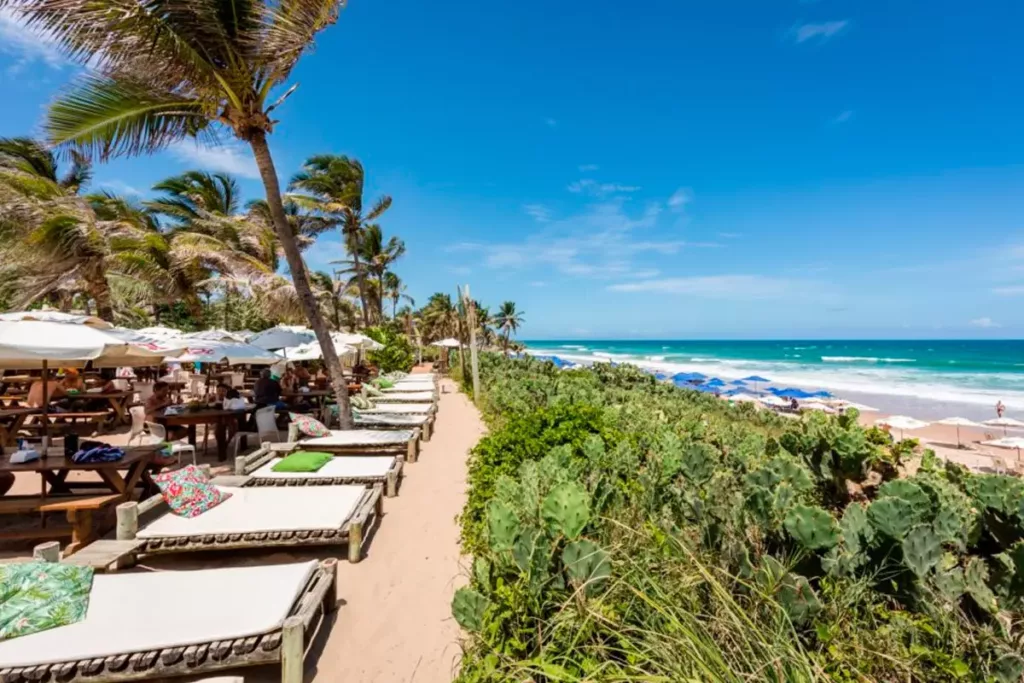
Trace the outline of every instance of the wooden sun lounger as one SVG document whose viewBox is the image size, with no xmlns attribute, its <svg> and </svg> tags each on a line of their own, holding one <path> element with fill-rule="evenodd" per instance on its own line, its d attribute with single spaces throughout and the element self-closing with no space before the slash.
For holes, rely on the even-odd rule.
<svg viewBox="0 0 1024 683">
<path fill-rule="evenodd" d="M 148 516 L 152 519 L 162 513 L 169 513 L 169 509 L 161 495 L 154 496 L 140 503 L 130 502 L 117 506 L 116 538 L 120 541 L 135 540 L 142 541 L 135 555 L 158 554 L 317 545 L 347 545 L 349 562 L 360 562 L 362 555 L 362 540 L 373 524 L 378 522 L 383 512 L 383 484 L 377 484 L 363 492 L 352 513 L 338 529 L 289 530 L 237 533 L 214 533 L 191 535 L 138 538 L 141 517 Z"/>
<path fill-rule="evenodd" d="M 434 414 L 424 415 L 406 415 L 400 416 L 377 413 L 364 416 L 353 416 L 353 423 L 356 428 L 363 429 L 386 430 L 394 431 L 416 428 L 422 429 L 421 439 L 426 443 L 431 440 L 435 418 Z M 402 417 L 422 418 L 418 424 L 403 422 Z M 392 420 L 396 416 L 399 420 Z"/>
<path fill-rule="evenodd" d="M 336 455 L 346 455 L 350 454 L 359 455 L 387 453 L 401 454 L 406 462 L 413 463 L 417 461 L 419 449 L 419 441 L 423 431 L 418 428 L 403 428 L 391 431 L 410 431 L 413 435 L 406 441 L 386 443 L 379 443 L 371 441 L 341 445 L 328 443 L 321 443 L 314 439 L 309 438 L 300 440 L 297 428 L 294 424 L 289 424 L 288 443 L 269 444 L 269 448 L 278 453 L 288 453 L 304 448 L 310 450 L 329 452 Z"/>
<path fill-rule="evenodd" d="M 313 573 L 280 628 L 255 636 L 225 641 L 199 642 L 186 646 L 120 654 L 97 659 L 61 662 L 37 666 L 0 669 L 0 680 L 4 683 L 36 683 L 40 681 L 67 683 L 118 683 L 126 681 L 149 680 L 163 681 L 171 677 L 190 676 L 231 669 L 281 663 L 281 683 L 303 683 L 305 654 L 329 614 L 337 608 L 337 559 L 324 559 Z"/>
<path fill-rule="evenodd" d="M 319 476 L 316 472 L 294 477 L 263 477 L 253 474 L 258 470 L 282 454 L 270 449 L 270 443 L 264 443 L 260 449 L 246 456 L 240 456 L 235 459 L 235 477 L 230 479 L 233 486 L 316 486 L 357 484 L 370 486 L 383 484 L 385 495 L 392 498 L 397 494 L 399 481 L 401 477 L 404 463 L 402 458 L 396 455 L 393 463 L 383 476 Z"/>
</svg>

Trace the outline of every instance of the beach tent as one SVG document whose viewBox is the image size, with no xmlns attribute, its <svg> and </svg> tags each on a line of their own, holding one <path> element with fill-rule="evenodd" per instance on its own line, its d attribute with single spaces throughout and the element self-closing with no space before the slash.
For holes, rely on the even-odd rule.
<svg viewBox="0 0 1024 683">
<path fill-rule="evenodd" d="M 196 340 L 194 344 L 187 347 L 182 355 L 175 359 L 180 362 L 189 362 L 216 363 L 224 362 L 230 365 L 271 365 L 282 360 L 281 357 L 270 351 L 246 343 L 217 341 Z"/>
<path fill-rule="evenodd" d="M 101 318 L 82 314 L 75 314 L 45 309 L 43 310 L 11 312 L 0 314 L 0 321 L 12 322 L 23 321 L 31 321 L 52 322 L 84 325 L 99 329 L 109 329 L 114 326 Z"/>
<path fill-rule="evenodd" d="M 960 427 L 981 427 L 982 425 L 966 418 L 958 417 L 950 417 L 937 421 L 936 424 L 956 426 L 957 442 L 958 449 L 961 445 L 960 432 Z"/>
<path fill-rule="evenodd" d="M 999 448 L 1016 449 L 1017 451 L 1017 461 L 1019 466 L 1021 449 L 1024 448 L 1024 438 L 1016 437 L 1008 437 L 1008 438 L 986 441 L 982 442 L 983 445 L 994 446 Z"/>
<path fill-rule="evenodd" d="M 982 424 L 989 426 L 993 426 L 1002 427 L 1005 436 L 1007 428 L 1024 428 L 1024 422 L 1011 418 L 1003 417 L 993 419 L 984 421 Z"/>
<path fill-rule="evenodd" d="M 903 440 L 903 432 L 906 430 L 916 430 L 928 426 L 929 423 L 908 416 L 896 415 L 881 418 L 875 421 L 875 425 L 882 425 L 901 430 L 900 440 Z"/>
<path fill-rule="evenodd" d="M 284 326 L 277 326 L 263 331 L 255 335 L 248 343 L 252 346 L 267 350 L 272 350 L 298 346 L 315 340 L 315 335 L 309 332 L 300 331 Z"/>
</svg>

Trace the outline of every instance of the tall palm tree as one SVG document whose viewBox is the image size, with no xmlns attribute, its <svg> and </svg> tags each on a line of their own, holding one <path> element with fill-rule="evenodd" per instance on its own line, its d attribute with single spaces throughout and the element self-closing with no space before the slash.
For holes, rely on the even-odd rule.
<svg viewBox="0 0 1024 683">
<path fill-rule="evenodd" d="M 144 203 L 151 211 L 165 216 L 176 225 L 181 225 L 200 218 L 204 212 L 228 216 L 236 214 L 239 208 L 240 189 L 236 180 L 225 173 L 212 174 L 201 171 L 192 170 L 177 176 L 170 177 L 154 185 L 153 190 L 165 193 L 166 196 Z"/>
<path fill-rule="evenodd" d="M 31 28 L 44 31 L 68 57 L 89 65 L 72 88 L 51 104 L 43 127 L 50 142 L 98 158 L 155 152 L 186 138 L 217 139 L 217 131 L 226 131 L 251 147 L 264 185 L 271 215 L 301 306 L 320 343 L 337 396 L 343 428 L 352 425 L 346 383 L 334 345 L 308 281 L 306 268 L 288 222 L 267 137 L 276 126 L 271 114 L 297 86 L 272 101 L 318 32 L 336 21 L 343 3 L 338 0 L 256 0 L 246 3 L 217 0 L 156 0 L 146 3 L 117 2 L 113 0 L 0 0 Z"/>
<path fill-rule="evenodd" d="M 503 333 L 503 350 L 507 352 L 510 340 L 510 336 L 515 333 L 524 322 L 523 313 L 517 311 L 514 301 L 504 301 L 495 316 L 495 320 L 498 327 Z"/>
<path fill-rule="evenodd" d="M 351 259 L 333 262 L 349 266 L 342 272 L 354 274 L 353 280 L 358 281 L 358 275 L 362 275 L 367 299 L 372 299 L 378 322 L 384 321 L 383 301 L 388 295 L 386 277 L 392 264 L 405 253 L 404 241 L 394 236 L 385 241 L 380 226 L 376 224 L 370 224 L 365 227 L 360 240 L 359 253 Z"/>
<path fill-rule="evenodd" d="M 392 319 L 397 319 L 398 315 L 398 305 L 400 300 L 404 300 L 411 306 L 415 306 L 415 301 L 411 296 L 407 294 L 407 288 L 397 274 L 391 271 L 386 271 L 383 276 L 383 291 L 392 303 Z"/>
<path fill-rule="evenodd" d="M 292 178 L 288 188 L 299 192 L 289 196 L 291 200 L 326 217 L 333 217 L 339 221 L 345 240 L 346 249 L 351 257 L 360 295 L 364 327 L 370 326 L 366 284 L 360 260 L 363 235 L 368 227 L 391 206 L 392 200 L 390 196 L 379 197 L 364 215 L 364 201 L 363 197 L 365 174 L 362 164 L 357 160 L 341 155 L 318 155 L 308 159 L 300 172 Z"/>
<path fill-rule="evenodd" d="M 423 322 L 424 338 L 430 342 L 440 340 L 447 337 L 455 337 L 459 334 L 458 311 L 449 294 L 443 293 L 434 293 L 420 312 Z"/>
</svg>

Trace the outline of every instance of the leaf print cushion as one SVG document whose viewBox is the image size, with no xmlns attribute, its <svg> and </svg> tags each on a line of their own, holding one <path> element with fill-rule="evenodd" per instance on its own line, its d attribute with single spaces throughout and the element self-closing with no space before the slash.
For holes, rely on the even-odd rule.
<svg viewBox="0 0 1024 683">
<path fill-rule="evenodd" d="M 300 433 L 308 436 L 317 437 L 321 437 L 330 436 L 330 430 L 321 422 L 307 415 L 303 415 L 294 413 L 289 413 L 290 421 L 296 425 Z"/>
<path fill-rule="evenodd" d="M 163 497 L 174 514 L 188 518 L 195 517 L 227 500 L 232 494 L 225 492 L 210 484 L 207 476 L 198 468 L 193 465 L 152 477 Z"/>
<path fill-rule="evenodd" d="M 88 609 L 93 573 L 92 568 L 60 563 L 29 562 L 23 563 L 0 565 L 0 641 L 32 634 L 53 628 L 72 624 L 84 619 Z"/>
</svg>

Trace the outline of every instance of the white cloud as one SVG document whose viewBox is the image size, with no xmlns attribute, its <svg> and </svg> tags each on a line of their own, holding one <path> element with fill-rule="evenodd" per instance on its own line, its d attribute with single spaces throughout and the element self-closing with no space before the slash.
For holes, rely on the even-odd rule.
<svg viewBox="0 0 1024 683">
<path fill-rule="evenodd" d="M 101 181 L 98 185 L 99 187 L 117 194 L 126 195 L 140 196 L 144 193 L 136 188 L 120 180 Z"/>
<path fill-rule="evenodd" d="M 553 128 L 557 127 L 558 123 L 556 119 L 549 117 L 544 119 L 544 123 L 549 127 Z"/>
<path fill-rule="evenodd" d="M 609 195 L 618 193 L 629 194 L 639 191 L 642 187 L 621 184 L 617 183 L 600 183 L 594 179 L 584 178 L 568 184 L 567 189 L 569 192 L 577 194 L 584 193 L 599 197 L 605 197 Z"/>
<path fill-rule="evenodd" d="M 688 188 L 684 187 L 680 187 L 671 195 L 667 201 L 668 206 L 672 211 L 681 212 L 685 210 L 686 205 L 693 201 L 693 192 Z"/>
<path fill-rule="evenodd" d="M 1008 286 L 993 288 L 992 293 L 1002 296 L 1019 296 L 1024 295 L 1024 285 L 1017 285 L 1013 286 Z"/>
<path fill-rule="evenodd" d="M 600 167 L 596 164 L 585 164 L 578 166 L 578 170 L 582 173 L 593 172 L 599 170 Z"/>
<path fill-rule="evenodd" d="M 854 111 L 850 110 L 845 110 L 837 115 L 831 119 L 830 123 L 836 125 L 846 123 L 852 120 L 854 116 Z"/>
<path fill-rule="evenodd" d="M 973 327 L 984 328 L 997 328 L 1002 326 L 989 317 L 980 317 L 970 321 L 969 325 Z"/>
<path fill-rule="evenodd" d="M 849 24 L 849 20 L 837 20 L 819 23 L 807 23 L 800 25 L 794 26 L 791 32 L 794 40 L 798 43 L 803 43 L 807 41 L 816 39 L 819 42 L 824 42 L 843 31 Z"/>
<path fill-rule="evenodd" d="M 61 68 L 67 61 L 58 48 L 52 34 L 41 30 L 27 28 L 24 19 L 10 6 L 0 8 L 0 52 L 14 55 L 18 60 L 10 69 L 17 70 L 26 65 L 38 61 L 52 68 Z"/>
<path fill-rule="evenodd" d="M 538 222 L 543 223 L 548 223 L 551 219 L 551 211 L 546 206 L 539 204 L 529 204 L 523 206 L 524 211 Z"/>
<path fill-rule="evenodd" d="M 239 145 L 224 145 L 216 147 L 207 147 L 192 141 L 182 141 L 171 146 L 170 150 L 174 156 L 185 162 L 196 165 L 200 170 L 217 171 L 252 179 L 260 179 L 260 174 L 254 158 L 249 150 Z"/>
<path fill-rule="evenodd" d="M 620 283 L 608 286 L 607 290 L 619 292 L 643 292 L 688 295 L 709 298 L 727 298 L 738 299 L 775 298 L 784 296 L 793 292 L 796 284 L 791 280 L 755 275 L 737 274 L 729 275 L 678 277 L 642 280 L 638 282 Z"/>
</svg>

